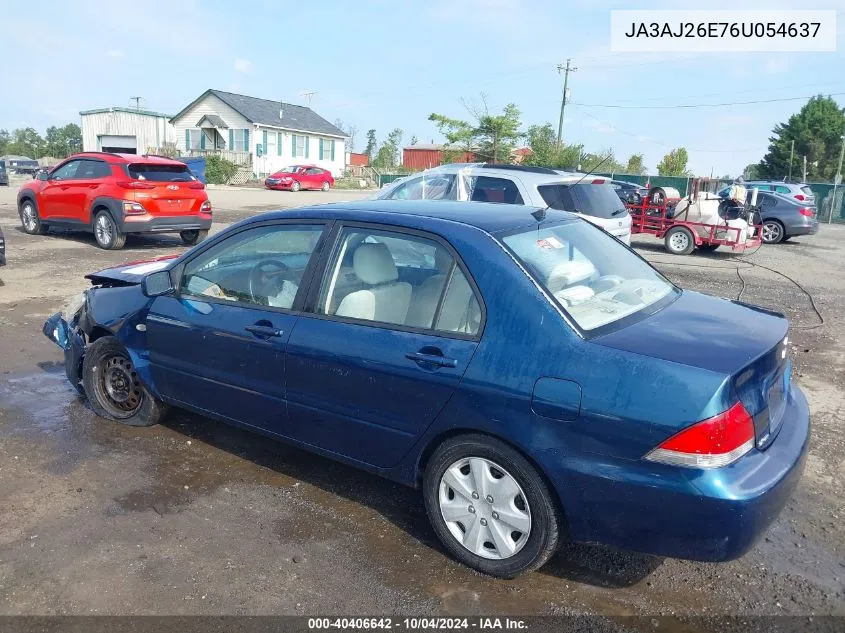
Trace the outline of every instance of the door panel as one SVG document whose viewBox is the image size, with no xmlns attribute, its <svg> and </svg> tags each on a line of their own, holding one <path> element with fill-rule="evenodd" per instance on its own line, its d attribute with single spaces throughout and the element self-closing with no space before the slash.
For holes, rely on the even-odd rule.
<svg viewBox="0 0 845 633">
<path fill-rule="evenodd" d="M 398 462 L 434 420 L 458 385 L 475 350 L 476 343 L 471 341 L 328 320 L 303 315 L 296 324 L 287 347 L 287 393 L 290 415 L 289 429 L 292 438 L 380 467 L 389 467 Z M 438 353 L 454 367 L 434 365 L 424 359 L 412 360 L 405 355 Z"/>
<path fill-rule="evenodd" d="M 39 213 L 43 219 L 57 218 L 68 219 L 73 217 L 71 204 L 72 196 L 72 182 L 75 177 L 77 169 L 82 161 L 78 160 L 72 160 L 61 165 L 51 173 L 48 180 L 39 195 Z"/>
</svg>

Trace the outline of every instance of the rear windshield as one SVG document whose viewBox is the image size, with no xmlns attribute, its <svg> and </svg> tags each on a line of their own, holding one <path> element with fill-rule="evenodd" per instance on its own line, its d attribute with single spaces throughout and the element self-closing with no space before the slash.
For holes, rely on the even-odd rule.
<svg viewBox="0 0 845 633">
<path fill-rule="evenodd" d="M 127 167 L 131 178 L 139 180 L 147 180 L 157 182 L 184 182 L 197 180 L 186 165 L 167 165 L 145 164 L 131 164 Z"/>
<path fill-rule="evenodd" d="M 547 205 L 554 209 L 569 211 L 604 219 L 617 217 L 627 212 L 622 202 L 611 185 L 605 184 L 585 184 L 572 185 L 560 184 L 538 186 L 538 191 Z"/>
<path fill-rule="evenodd" d="M 676 296 L 677 290 L 670 282 L 618 241 L 583 220 L 545 228 L 539 228 L 503 237 L 504 242 L 534 278 L 575 321 L 582 330 L 598 334 L 602 327 L 643 311 L 652 312 L 660 307 L 660 302 Z"/>
</svg>

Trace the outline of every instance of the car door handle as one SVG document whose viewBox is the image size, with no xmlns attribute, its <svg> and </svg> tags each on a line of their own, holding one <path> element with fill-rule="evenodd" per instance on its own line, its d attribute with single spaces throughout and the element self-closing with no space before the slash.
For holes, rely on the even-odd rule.
<svg viewBox="0 0 845 633">
<path fill-rule="evenodd" d="M 259 337 L 263 337 L 267 338 L 272 337 L 282 337 L 282 331 L 271 326 L 257 325 L 245 326 L 245 330 Z"/>
<path fill-rule="evenodd" d="M 440 367 L 451 368 L 457 367 L 457 360 L 444 357 L 440 355 L 428 354 L 417 352 L 412 352 L 405 355 L 407 359 L 411 360 L 420 364 L 425 363 Z"/>
</svg>

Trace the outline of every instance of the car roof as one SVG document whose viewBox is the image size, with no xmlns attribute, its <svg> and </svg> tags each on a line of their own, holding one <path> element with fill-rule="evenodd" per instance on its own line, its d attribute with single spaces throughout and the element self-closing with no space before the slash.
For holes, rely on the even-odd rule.
<svg viewBox="0 0 845 633">
<path fill-rule="evenodd" d="M 607 182 L 611 181 L 609 177 L 538 167 L 516 165 L 481 163 L 455 163 L 435 167 L 416 174 L 411 174 L 404 179 L 425 175 L 448 174 L 457 173 L 467 169 L 477 176 L 501 177 L 514 179 L 518 179 L 526 185 L 534 185 L 577 182 L 583 179 L 587 185 L 593 180 L 598 179 Z"/>
<path fill-rule="evenodd" d="M 431 220 L 434 226 L 445 226 L 450 223 L 457 223 L 478 228 L 491 234 L 537 225 L 537 220 L 531 215 L 539 209 L 530 206 L 492 203 L 421 200 L 362 200 L 280 210 L 254 216 L 250 221 L 297 218 L 308 219 L 334 219 L 350 221 L 371 221 L 374 214 L 386 214 L 383 218 L 379 217 L 376 221 L 383 221 L 401 226 L 406 224 L 409 218 L 425 218 Z M 547 208 L 547 220 L 557 220 L 578 219 L 572 213 Z"/>
</svg>

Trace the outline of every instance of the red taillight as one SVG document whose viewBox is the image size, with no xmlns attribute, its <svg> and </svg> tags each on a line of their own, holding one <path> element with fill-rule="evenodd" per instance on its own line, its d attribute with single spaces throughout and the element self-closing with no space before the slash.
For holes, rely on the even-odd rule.
<svg viewBox="0 0 845 633">
<path fill-rule="evenodd" d="M 814 215 L 813 209 L 808 207 L 804 207 L 804 208 L 799 209 L 799 213 L 804 216 L 811 217 Z"/>
<path fill-rule="evenodd" d="M 205 185 L 200 181 L 192 181 L 188 186 L 189 189 L 205 189 Z"/>
<path fill-rule="evenodd" d="M 705 469 L 721 467 L 734 462 L 753 448 L 755 435 L 753 421 L 743 404 L 738 402 L 725 412 L 697 423 L 672 436 L 646 455 L 646 459 L 673 465 Z"/>
<path fill-rule="evenodd" d="M 596 180 L 592 180 L 592 184 L 606 184 L 607 181 L 603 179 L 594 179 Z"/>
<path fill-rule="evenodd" d="M 200 212 L 202 213 L 206 213 L 211 214 L 212 212 L 212 207 L 210 201 L 206 200 L 202 204 L 200 208 Z"/>
<path fill-rule="evenodd" d="M 150 183 L 134 180 L 130 181 L 118 181 L 116 184 L 120 187 L 128 189 L 154 189 L 155 185 Z"/>
<path fill-rule="evenodd" d="M 793 196 L 797 199 L 801 201 L 803 201 L 805 200 L 805 196 L 802 194 L 796 194 Z"/>
</svg>

